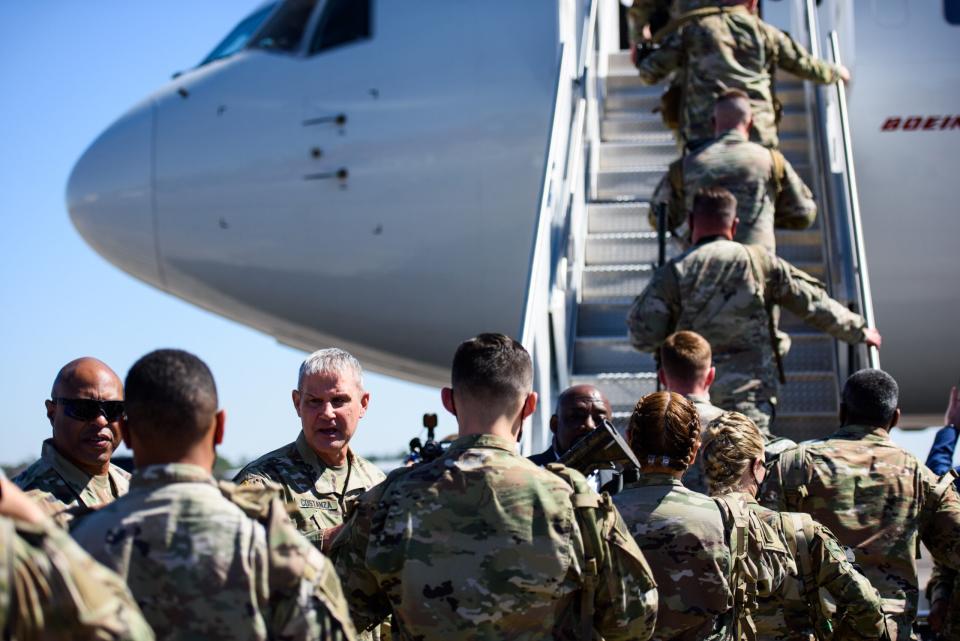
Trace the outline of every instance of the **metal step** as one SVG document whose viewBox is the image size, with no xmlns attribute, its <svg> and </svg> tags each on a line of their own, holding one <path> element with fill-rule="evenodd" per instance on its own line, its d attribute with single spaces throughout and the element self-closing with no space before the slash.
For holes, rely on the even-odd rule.
<svg viewBox="0 0 960 641">
<path fill-rule="evenodd" d="M 635 297 L 641 293 L 651 277 L 654 269 L 653 264 L 586 265 L 583 272 L 583 281 L 581 289 L 583 300 L 587 301 L 603 299 Z M 825 269 L 823 264 L 798 262 L 795 266 L 820 279 L 823 280 Z"/>
<path fill-rule="evenodd" d="M 640 167 L 628 169 L 601 169 L 597 175 L 597 191 L 599 199 L 608 200 L 649 200 L 652 196 L 654 191 L 666 172 L 667 167 L 663 165 L 652 165 L 648 167 Z"/>
<path fill-rule="evenodd" d="M 648 220 L 649 202 L 625 202 L 623 203 L 592 203 L 588 205 L 588 233 L 608 233 L 648 231 L 650 228 Z"/>
<path fill-rule="evenodd" d="M 610 265 L 655 262 L 658 257 L 658 241 L 656 232 L 650 230 L 648 221 L 643 221 L 648 231 L 589 234 L 587 238 L 585 258 L 587 265 Z M 788 232 L 778 231 L 777 235 L 777 254 L 793 264 L 818 262 L 822 260 L 822 250 L 818 232 Z M 669 242 L 667 246 L 668 259 L 680 252 L 676 243 Z"/>
<path fill-rule="evenodd" d="M 792 421 L 797 417 L 815 415 L 822 418 L 831 415 L 835 416 L 837 409 L 837 390 L 833 372 L 788 373 L 786 385 L 781 386 L 779 403 L 777 408 L 778 420 L 782 420 L 786 424 L 788 418 Z M 652 372 L 642 373 L 603 373 L 588 375 L 574 375 L 571 380 L 572 384 L 589 384 L 600 388 L 610 401 L 614 412 L 630 412 L 640 398 L 656 390 L 656 374 Z"/>
<path fill-rule="evenodd" d="M 624 323 L 618 335 L 588 336 L 581 335 L 576 338 L 574 346 L 574 375 L 589 374 L 597 374 L 605 372 L 642 372 L 655 370 L 655 363 L 652 354 L 637 351 L 631 345 L 626 335 L 627 331 Z M 834 356 L 834 339 L 828 335 L 817 333 L 806 333 L 792 335 L 792 346 L 784 362 L 786 372 L 806 372 L 821 371 L 826 372 L 832 369 Z"/>
<path fill-rule="evenodd" d="M 647 86 L 639 84 L 634 84 L 623 86 L 612 85 L 608 83 L 603 105 L 606 112 L 621 111 L 633 111 L 650 113 L 660 105 L 660 96 L 664 90 L 663 86 L 658 85 L 652 86 Z M 631 76 L 636 77 L 636 71 Z"/>
<path fill-rule="evenodd" d="M 660 135 L 656 140 L 669 141 L 673 139 L 672 134 L 664 125 L 659 114 L 640 112 L 616 112 L 603 115 L 600 125 L 600 132 L 602 140 L 607 141 L 643 139 L 643 136 L 655 133 Z"/>
<path fill-rule="evenodd" d="M 837 414 L 832 412 L 806 412 L 783 415 L 778 413 L 771 427 L 772 433 L 786 436 L 798 442 L 806 440 L 819 439 L 826 437 L 838 429 L 839 423 Z"/>
<path fill-rule="evenodd" d="M 600 143 L 599 167 L 601 170 L 608 169 L 628 168 L 650 164 L 657 164 L 667 166 L 679 157 L 679 152 L 673 139 L 655 143 L 644 143 L 628 141 Z"/>
</svg>

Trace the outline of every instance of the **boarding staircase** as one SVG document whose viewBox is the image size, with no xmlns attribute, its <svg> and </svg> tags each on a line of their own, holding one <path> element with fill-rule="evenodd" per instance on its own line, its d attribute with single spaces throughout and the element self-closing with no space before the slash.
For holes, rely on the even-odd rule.
<svg viewBox="0 0 960 641">
<path fill-rule="evenodd" d="M 594 6 L 585 18 L 578 59 L 581 67 L 574 72 L 573 105 L 568 113 L 561 109 L 554 116 L 570 123 L 563 154 L 555 154 L 544 184 L 543 217 L 550 218 L 550 252 L 544 249 L 538 258 L 550 262 L 539 272 L 540 286 L 550 286 L 550 295 L 539 298 L 550 323 L 539 323 L 542 336 L 537 346 L 533 318 L 525 318 L 524 339 L 529 348 L 540 348 L 537 371 L 541 396 L 549 407 L 551 395 L 568 384 L 589 383 L 601 388 L 614 406 L 614 414 L 621 426 L 639 398 L 657 389 L 655 364 L 651 354 L 637 352 L 630 344 L 624 319 L 633 300 L 643 289 L 657 267 L 658 238 L 648 222 L 649 199 L 668 166 L 679 155 L 672 133 L 655 113 L 663 87 L 643 87 L 626 51 L 604 52 L 591 21 L 598 18 Z M 835 87 L 814 87 L 786 74 L 775 79 L 777 94 L 785 107 L 780 127 L 781 149 L 798 173 L 813 190 L 818 204 L 818 219 L 810 230 L 777 232 L 777 254 L 828 283 L 831 294 L 857 311 L 873 316 L 860 232 L 845 106 Z M 784 361 L 787 383 L 782 387 L 772 432 L 798 441 L 823 436 L 837 427 L 838 391 L 842 378 L 858 368 L 876 363 L 876 354 L 850 347 L 810 328 L 785 311 L 780 326 L 792 336 L 792 348 Z M 821 44 L 815 10 L 811 1 L 797 0 L 795 14 L 805 25 L 809 47 L 816 52 Z M 545 429 L 546 410 L 532 431 L 532 449 L 541 447 L 549 437 Z M 527 315 L 535 314 L 536 291 L 528 293 Z M 535 264 L 531 269 L 531 288 L 537 286 Z M 668 242 L 668 257 L 676 254 L 675 244 Z M 836 47 L 836 33 L 829 44 Z M 549 338 L 542 332 L 549 324 Z"/>
</svg>

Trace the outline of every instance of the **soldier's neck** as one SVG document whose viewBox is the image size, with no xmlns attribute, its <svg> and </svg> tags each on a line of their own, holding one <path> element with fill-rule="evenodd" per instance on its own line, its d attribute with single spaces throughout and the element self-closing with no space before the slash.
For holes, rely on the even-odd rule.
<svg viewBox="0 0 960 641">
<path fill-rule="evenodd" d="M 684 471 L 677 470 L 673 468 L 660 465 L 655 465 L 643 463 L 641 471 L 641 475 L 651 475 L 655 474 L 662 475 L 666 475 L 678 480 L 682 478 Z"/>
<path fill-rule="evenodd" d="M 216 460 L 215 450 L 208 444 L 199 444 L 185 451 L 175 452 L 160 447 L 145 445 L 139 446 L 134 442 L 133 446 L 135 466 L 140 469 L 153 465 L 188 464 L 199 467 L 211 474 Z"/>
</svg>

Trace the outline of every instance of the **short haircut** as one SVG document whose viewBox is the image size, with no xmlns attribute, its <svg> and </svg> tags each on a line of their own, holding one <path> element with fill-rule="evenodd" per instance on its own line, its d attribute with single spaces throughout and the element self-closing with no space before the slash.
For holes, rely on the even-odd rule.
<svg viewBox="0 0 960 641">
<path fill-rule="evenodd" d="M 205 436 L 218 407 L 218 399 L 216 387 L 211 371 L 203 361 L 189 352 L 173 349 L 161 349 L 149 353 L 138 360 L 128 372 L 125 383 L 126 389 L 125 407 L 129 427 L 145 439 L 175 439 L 185 444 L 196 442 Z"/>
<path fill-rule="evenodd" d="M 696 383 L 704 376 L 711 366 L 712 358 L 712 351 L 709 342 L 700 335 L 695 332 L 685 330 L 669 335 L 659 349 L 660 364 L 667 376 L 685 383 Z"/>
<path fill-rule="evenodd" d="M 639 400 L 629 420 L 627 432 L 630 447 L 643 465 L 647 463 L 684 471 L 694 461 L 697 448 L 697 440 L 700 436 L 701 426 L 698 413 L 694 404 L 683 396 L 674 392 L 662 391 L 649 394 Z"/>
<path fill-rule="evenodd" d="M 755 423 L 745 415 L 735 412 L 725 412 L 709 423 L 706 437 L 700 454 L 711 495 L 721 495 L 737 491 L 743 475 L 756 459 L 765 460 L 764 439 Z"/>
<path fill-rule="evenodd" d="M 454 355 L 451 374 L 451 385 L 455 391 L 479 400 L 508 403 L 512 404 L 532 390 L 533 372 L 531 359 L 525 348 L 517 341 L 503 334 L 483 333 L 460 344 Z"/>
<path fill-rule="evenodd" d="M 890 424 L 899 405 L 899 391 L 898 384 L 892 376 L 880 369 L 863 369 L 848 377 L 842 392 L 841 406 L 845 411 L 845 421 L 849 424 L 860 424 L 876 427 L 883 427 Z"/>
<path fill-rule="evenodd" d="M 322 373 L 334 373 L 341 376 L 348 373 L 353 376 L 361 390 L 363 389 L 362 367 L 356 358 L 346 351 L 338 348 L 327 348 L 318 350 L 309 355 L 302 363 L 299 370 L 298 383 L 297 389 L 302 391 L 304 380 L 309 376 Z"/>
<path fill-rule="evenodd" d="M 719 227 L 726 228 L 732 226 L 737 214 L 737 202 L 735 197 L 728 189 L 721 187 L 708 187 L 698 190 L 694 197 L 692 208 L 692 216 L 701 221 L 707 221 Z"/>
</svg>

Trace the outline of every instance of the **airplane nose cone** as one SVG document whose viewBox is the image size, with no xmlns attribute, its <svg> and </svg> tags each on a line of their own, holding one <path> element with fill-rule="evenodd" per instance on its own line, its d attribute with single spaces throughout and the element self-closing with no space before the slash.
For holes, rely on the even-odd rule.
<svg viewBox="0 0 960 641">
<path fill-rule="evenodd" d="M 132 109 L 112 125 L 91 144 L 73 168 L 67 186 L 67 204 L 72 222 L 85 241 L 102 256 L 120 268 L 143 280 L 161 287 L 156 240 L 152 187 L 155 111 L 151 100 Z"/>
</svg>

